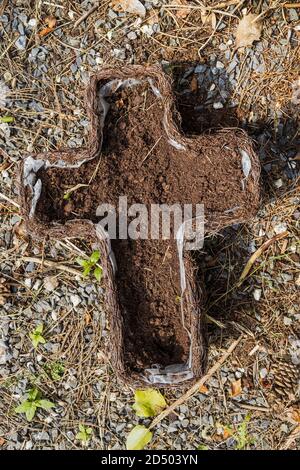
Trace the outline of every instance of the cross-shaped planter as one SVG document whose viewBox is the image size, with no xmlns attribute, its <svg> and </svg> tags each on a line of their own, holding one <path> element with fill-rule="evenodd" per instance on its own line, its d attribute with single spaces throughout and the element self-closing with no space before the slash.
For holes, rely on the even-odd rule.
<svg viewBox="0 0 300 470">
<path fill-rule="evenodd" d="M 27 156 L 22 163 L 21 180 L 21 196 L 23 213 L 29 233 L 36 238 L 87 238 L 100 248 L 106 295 L 106 305 L 109 319 L 111 363 L 120 379 L 132 385 L 151 384 L 158 386 L 182 386 L 200 377 L 205 365 L 205 343 L 202 288 L 197 281 L 197 270 L 189 251 L 181 253 L 175 239 L 125 239 L 118 234 L 113 240 L 103 237 L 103 230 L 97 224 L 96 208 L 101 203 L 108 203 L 117 209 L 119 196 L 128 196 L 128 205 L 138 203 L 150 208 L 151 204 L 204 204 L 205 232 L 208 236 L 227 226 L 249 220 L 257 210 L 259 202 L 259 180 L 260 166 L 250 140 L 241 129 L 226 129 L 199 136 L 185 136 L 180 131 L 180 119 L 175 109 L 170 81 L 159 67 L 126 66 L 119 69 L 105 67 L 92 78 L 86 93 L 86 109 L 90 124 L 89 142 L 86 148 L 70 149 Z M 67 200 L 63 197 L 69 189 L 71 197 Z"/>
</svg>

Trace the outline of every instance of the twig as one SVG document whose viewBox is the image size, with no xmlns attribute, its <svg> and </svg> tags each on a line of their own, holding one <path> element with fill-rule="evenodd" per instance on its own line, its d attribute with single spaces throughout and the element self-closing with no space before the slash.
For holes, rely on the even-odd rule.
<svg viewBox="0 0 300 470">
<path fill-rule="evenodd" d="M 253 254 L 248 261 L 240 277 L 239 282 L 240 284 L 246 278 L 253 265 L 257 258 L 261 256 L 261 255 L 270 245 L 274 243 L 274 242 L 286 237 L 289 233 L 286 231 L 277 235 L 276 235 L 262 244 L 260 248 L 253 253 Z"/>
<path fill-rule="evenodd" d="M 226 328 L 226 325 L 220 321 L 212 317 L 208 314 L 205 315 L 207 320 L 208 321 L 215 324 L 220 328 Z"/>
<path fill-rule="evenodd" d="M 77 20 L 74 24 L 74 29 L 75 29 L 85 20 L 99 7 L 99 3 L 97 2 L 92 8 L 85 13 L 79 18 Z"/>
<path fill-rule="evenodd" d="M 298 3 L 285 3 L 283 6 L 286 8 L 299 8 L 300 6 L 300 2 L 296 2 Z"/>
<path fill-rule="evenodd" d="M 176 10 L 181 10 L 188 9 L 192 10 L 213 11 L 211 10 L 226 8 L 230 6 L 239 4 L 241 0 L 231 0 L 226 2 L 222 2 L 210 7 L 208 6 L 200 5 L 202 6 L 190 5 L 183 5 L 177 4 L 165 5 L 164 8 L 166 8 Z"/>
<path fill-rule="evenodd" d="M 56 269 L 67 272 L 74 275 L 78 275 L 82 276 L 82 273 L 78 270 L 69 267 L 59 263 L 58 262 L 34 257 L 23 257 L 22 260 L 27 262 L 31 262 L 35 263 Z"/>
<path fill-rule="evenodd" d="M 4 0 L 3 3 L 0 8 L 0 15 L 1 17 L 4 13 L 4 11 L 7 6 L 8 0 Z"/>
<path fill-rule="evenodd" d="M 142 165 L 146 160 L 148 157 L 152 152 L 158 144 L 162 138 L 162 137 L 161 135 L 152 147 L 148 152 L 146 156 L 144 158 L 141 163 L 141 167 Z"/>
<path fill-rule="evenodd" d="M 20 208 L 20 205 L 16 202 L 7 196 L 2 193 L 0 193 L 0 198 L 5 200 L 11 204 L 18 208 Z"/>
<path fill-rule="evenodd" d="M 289 449 L 296 439 L 300 438 L 300 425 L 297 425 L 291 433 L 287 439 L 284 443 L 280 448 L 280 450 L 285 450 Z"/>
<path fill-rule="evenodd" d="M 232 353 L 242 339 L 244 335 L 241 335 L 238 339 L 234 341 L 231 345 L 218 361 L 210 368 L 206 375 L 199 380 L 184 394 L 172 404 L 164 410 L 155 418 L 153 420 L 149 427 L 150 430 L 154 427 L 179 406 L 186 402 L 186 401 L 196 393 L 199 392 L 200 387 L 204 385 L 215 373 L 219 369 Z"/>
<path fill-rule="evenodd" d="M 236 404 L 241 408 L 249 410 L 257 411 L 262 412 L 268 412 L 272 409 L 271 408 L 266 406 L 266 407 L 259 406 L 247 404 L 246 403 L 236 402 L 235 400 L 235 404 Z"/>
</svg>

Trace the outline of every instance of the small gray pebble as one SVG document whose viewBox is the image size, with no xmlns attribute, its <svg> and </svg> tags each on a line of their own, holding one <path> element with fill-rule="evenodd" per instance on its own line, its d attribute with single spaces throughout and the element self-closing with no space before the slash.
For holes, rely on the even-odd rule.
<svg viewBox="0 0 300 470">
<path fill-rule="evenodd" d="M 127 35 L 128 39 L 133 40 L 135 40 L 137 38 L 137 34 L 133 31 L 129 32 Z"/>
<path fill-rule="evenodd" d="M 27 39 L 25 35 L 20 35 L 18 39 L 16 40 L 15 44 L 16 48 L 20 50 L 24 50 L 26 47 L 26 45 Z"/>
</svg>

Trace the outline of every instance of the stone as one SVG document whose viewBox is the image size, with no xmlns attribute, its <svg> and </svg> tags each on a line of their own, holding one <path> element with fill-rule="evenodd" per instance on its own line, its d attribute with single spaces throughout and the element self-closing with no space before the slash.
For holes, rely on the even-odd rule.
<svg viewBox="0 0 300 470">
<path fill-rule="evenodd" d="M 217 103 L 213 103 L 213 108 L 216 109 L 222 109 L 224 107 L 222 103 L 220 102 L 215 102 Z"/>
<path fill-rule="evenodd" d="M 255 290 L 254 288 L 253 295 L 254 299 L 257 301 L 259 301 L 261 297 L 262 291 L 261 289 L 256 288 Z"/>
<path fill-rule="evenodd" d="M 137 34 L 133 31 L 129 32 L 127 35 L 128 39 L 133 40 L 137 39 Z"/>
<path fill-rule="evenodd" d="M 18 39 L 17 39 L 15 43 L 15 47 L 19 50 L 25 50 L 27 41 L 27 39 L 25 35 L 20 35 Z"/>
<path fill-rule="evenodd" d="M 57 288 L 59 283 L 58 282 L 57 277 L 53 276 L 46 276 L 43 283 L 45 289 L 49 292 L 51 292 Z"/>
</svg>

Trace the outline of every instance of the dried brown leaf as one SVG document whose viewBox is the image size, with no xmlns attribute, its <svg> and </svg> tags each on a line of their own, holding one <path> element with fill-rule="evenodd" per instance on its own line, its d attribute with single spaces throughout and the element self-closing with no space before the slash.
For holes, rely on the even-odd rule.
<svg viewBox="0 0 300 470">
<path fill-rule="evenodd" d="M 253 14 L 248 14 L 243 17 L 240 21 L 236 31 L 236 47 L 238 48 L 250 46 L 252 45 L 254 41 L 258 41 L 261 35 L 262 25 L 261 21 L 257 21 L 257 16 Z"/>
<path fill-rule="evenodd" d="M 215 30 L 217 25 L 217 18 L 215 13 L 213 12 L 212 11 L 211 18 L 211 22 L 212 30 Z"/>
<path fill-rule="evenodd" d="M 50 15 L 48 16 L 44 19 L 45 24 L 50 28 L 52 29 L 55 28 L 57 21 L 57 20 L 54 16 Z"/>
<path fill-rule="evenodd" d="M 53 28 L 47 27 L 45 28 L 39 32 L 39 36 L 43 37 L 52 32 L 53 30 Z"/>
<path fill-rule="evenodd" d="M 208 394 L 209 393 L 209 389 L 204 385 L 201 385 L 199 389 L 200 393 L 204 394 Z"/>
<path fill-rule="evenodd" d="M 185 19 L 189 14 L 190 12 L 190 8 L 188 5 L 188 1 L 186 0 L 177 0 L 175 5 L 184 6 L 186 6 L 186 8 L 181 8 L 176 11 L 176 17 Z"/>
<path fill-rule="evenodd" d="M 233 397 L 239 396 L 242 392 L 242 386 L 241 379 L 239 379 L 237 380 L 232 382 L 231 385 L 231 391 L 230 396 Z"/>
</svg>

